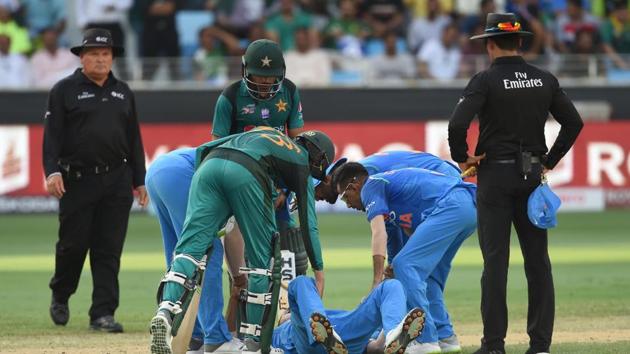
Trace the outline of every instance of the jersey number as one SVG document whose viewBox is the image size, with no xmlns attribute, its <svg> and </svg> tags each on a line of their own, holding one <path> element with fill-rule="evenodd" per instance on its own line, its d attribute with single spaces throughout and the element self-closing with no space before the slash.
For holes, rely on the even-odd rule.
<svg viewBox="0 0 630 354">
<path fill-rule="evenodd" d="M 289 137 L 273 134 L 275 135 L 267 134 L 261 134 L 261 137 L 263 137 L 269 140 L 275 144 L 281 147 L 283 147 L 289 150 L 295 150 L 298 154 L 299 152 L 300 154 L 301 150 Z"/>
</svg>

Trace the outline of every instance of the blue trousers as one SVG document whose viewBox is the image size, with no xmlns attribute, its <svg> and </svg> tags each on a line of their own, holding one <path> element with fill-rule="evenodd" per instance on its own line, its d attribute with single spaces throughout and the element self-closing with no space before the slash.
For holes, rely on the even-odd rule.
<svg viewBox="0 0 630 354">
<path fill-rule="evenodd" d="M 145 184 L 159 221 L 161 229 L 167 267 L 171 264 L 176 244 L 181 233 L 185 218 L 191 181 L 194 173 L 194 159 L 195 149 L 180 149 L 161 156 L 152 163 L 146 174 Z M 203 282 L 198 315 L 193 332 L 193 338 L 204 338 L 204 344 L 220 344 L 231 340 L 231 335 L 227 328 L 227 324 L 222 314 L 223 306 L 222 274 L 223 256 L 223 247 L 220 239 L 216 239 L 213 244 L 213 249 L 207 264 Z"/>
<path fill-rule="evenodd" d="M 327 354 L 323 347 L 314 342 L 310 329 L 310 316 L 315 312 L 326 315 L 333 325 L 336 331 L 348 348 L 350 354 L 361 354 L 365 349 L 371 336 L 375 330 L 382 327 L 386 333 L 399 324 L 404 318 L 406 314 L 406 300 L 402 284 L 397 280 L 386 280 L 376 288 L 352 311 L 326 310 L 319 296 L 313 279 L 303 276 L 299 276 L 289 284 L 288 294 L 291 313 L 291 320 L 283 324 L 274 330 L 273 339 L 273 347 L 282 348 L 286 353 L 315 354 Z"/>
<path fill-rule="evenodd" d="M 444 302 L 443 294 L 453 258 L 461 245 L 476 229 L 476 208 L 474 200 L 474 190 L 469 187 L 463 187 L 454 189 L 436 203 L 435 209 L 415 230 L 405 245 L 392 262 L 396 278 L 403 284 L 407 298 L 408 308 L 418 307 L 424 310 L 426 314 L 425 328 L 418 342 L 436 342 L 440 339 L 446 338 L 454 334 L 449 315 Z"/>
</svg>

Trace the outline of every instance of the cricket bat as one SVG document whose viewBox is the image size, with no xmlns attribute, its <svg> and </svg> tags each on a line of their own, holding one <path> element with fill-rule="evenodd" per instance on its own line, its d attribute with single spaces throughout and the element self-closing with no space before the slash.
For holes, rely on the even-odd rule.
<svg viewBox="0 0 630 354">
<path fill-rule="evenodd" d="M 279 293 L 278 304 L 278 309 L 276 313 L 276 324 L 278 325 L 281 318 L 285 314 L 289 311 L 288 290 L 288 286 L 289 282 L 296 278 L 295 254 L 293 252 L 286 250 L 281 250 L 282 265 L 281 274 L 281 285 Z"/>
<path fill-rule="evenodd" d="M 171 347 L 173 354 L 185 354 L 187 351 L 194 327 L 198 311 L 201 292 L 201 285 L 195 291 L 178 331 L 177 335 L 172 338 Z"/>
<path fill-rule="evenodd" d="M 171 347 L 173 354 L 185 354 L 187 351 L 194 327 L 198 312 L 203 281 L 203 275 L 202 275 L 191 299 L 190 303 L 178 330 L 177 335 L 172 338 Z M 218 232 L 217 236 L 222 237 L 232 229 L 229 226 L 229 220 L 228 225 Z M 203 258 L 209 258 L 210 254 Z"/>
</svg>

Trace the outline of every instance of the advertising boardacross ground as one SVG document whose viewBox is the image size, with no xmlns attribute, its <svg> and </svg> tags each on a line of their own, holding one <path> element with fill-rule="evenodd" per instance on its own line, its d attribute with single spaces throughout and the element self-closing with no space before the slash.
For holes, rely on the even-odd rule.
<svg viewBox="0 0 630 354">
<path fill-rule="evenodd" d="M 574 147 L 548 176 L 550 183 L 564 201 L 563 210 L 599 210 L 606 207 L 630 207 L 630 138 L 630 122 L 587 123 Z M 53 210 L 57 205 L 46 195 L 42 165 L 42 127 L 37 125 L 25 126 L 13 125 L 0 127 L 0 212 L 29 212 Z M 366 122 L 312 123 L 307 127 L 324 131 L 330 135 L 336 145 L 339 157 L 344 156 L 353 161 L 373 153 L 388 150 L 420 150 L 430 152 L 444 158 L 449 158 L 447 138 L 447 121 L 419 122 L 388 122 Z M 163 153 L 184 146 L 196 146 L 206 141 L 210 135 L 210 124 L 145 124 L 141 126 L 147 164 Z M 552 144 L 560 128 L 555 122 L 548 122 L 546 134 L 548 146 Z M 478 127 L 473 125 L 469 134 L 469 147 L 475 147 Z M 325 205 L 320 210 L 328 210 Z"/>
</svg>

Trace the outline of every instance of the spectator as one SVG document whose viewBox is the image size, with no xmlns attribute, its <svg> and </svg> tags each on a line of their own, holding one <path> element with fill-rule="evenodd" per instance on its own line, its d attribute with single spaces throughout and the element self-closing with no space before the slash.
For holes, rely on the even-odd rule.
<svg viewBox="0 0 630 354">
<path fill-rule="evenodd" d="M 432 39 L 439 40 L 444 28 L 451 22 L 450 18 L 442 13 L 440 2 L 437 0 L 427 0 L 426 4 L 427 8 L 427 18 L 415 18 L 410 26 L 408 33 L 408 44 L 411 51 L 415 54 L 422 47 L 424 43 Z"/>
<path fill-rule="evenodd" d="M 216 18 L 218 26 L 226 30 L 241 39 L 248 38 L 253 25 L 262 19 L 265 5 L 263 0 L 218 0 L 215 9 Z"/>
<path fill-rule="evenodd" d="M 279 11 L 270 17 L 265 24 L 268 38 L 280 44 L 283 51 L 288 51 L 295 48 L 295 33 L 298 28 L 311 28 L 312 22 L 311 16 L 295 7 L 293 0 L 280 0 L 280 7 Z M 309 30 L 309 36 L 311 41 L 317 40 L 315 31 Z"/>
<path fill-rule="evenodd" d="M 43 47 L 34 54 L 30 61 L 32 73 L 33 85 L 37 87 L 50 89 L 55 83 L 65 77 L 70 75 L 80 64 L 76 56 L 72 55 L 68 49 L 59 49 L 58 44 L 58 39 L 59 35 L 56 29 L 51 27 L 42 31 L 40 36 Z"/>
<path fill-rule="evenodd" d="M 60 34 L 64 31 L 66 23 L 65 19 L 67 15 L 66 6 L 66 2 L 63 0 L 50 0 L 46 1 L 36 0 L 21 0 L 24 12 L 24 16 L 25 24 L 28 29 L 31 38 L 37 38 L 43 31 L 51 28 L 55 30 Z"/>
<path fill-rule="evenodd" d="M 11 45 L 11 38 L 4 34 L 0 34 L 0 88 L 24 88 L 28 86 L 29 80 L 29 69 L 27 61 L 22 54 L 15 53 L 11 53 L 10 49 Z"/>
<path fill-rule="evenodd" d="M 496 4 L 494 0 L 481 0 L 479 3 L 479 13 L 474 15 L 469 16 L 464 20 L 460 29 L 462 33 L 461 40 L 464 44 L 463 53 L 473 55 L 486 55 L 486 49 L 483 41 L 471 41 L 467 38 L 484 33 L 486 17 L 490 13 L 496 12 Z"/>
<path fill-rule="evenodd" d="M 448 81 L 456 78 L 459 72 L 460 64 L 462 55 L 458 45 L 459 35 L 458 27 L 455 23 L 451 23 L 444 28 L 440 39 L 432 39 L 427 41 L 422 47 L 418 54 L 418 58 L 420 62 L 420 74 L 424 77 L 436 79 L 442 81 Z"/>
<path fill-rule="evenodd" d="M 84 30 L 95 27 L 109 30 L 113 37 L 114 43 L 124 45 L 125 41 L 125 37 L 122 25 L 132 4 L 132 0 L 77 0 L 76 4 L 77 18 L 77 25 Z"/>
<path fill-rule="evenodd" d="M 319 33 L 321 33 L 327 25 L 331 17 L 331 13 L 336 9 L 336 0 L 298 0 L 299 5 L 302 9 L 310 14 L 312 18 L 312 27 Z M 332 5 L 333 1 L 334 1 L 335 5 Z"/>
<path fill-rule="evenodd" d="M 516 15 L 521 26 L 524 31 L 532 32 L 534 35 L 523 38 L 523 44 L 521 47 L 522 52 L 524 52 L 526 58 L 533 59 L 537 55 L 542 53 L 544 46 L 548 37 L 548 35 L 543 24 L 539 19 L 540 9 L 538 1 L 522 0 L 513 0 L 507 8 Z"/>
<path fill-rule="evenodd" d="M 11 14 L 17 13 L 20 7 L 20 4 L 18 0 L 0 0 L 0 7 L 2 7 L 8 11 L 10 15 Z"/>
<path fill-rule="evenodd" d="M 196 69 L 196 79 L 200 81 L 205 81 L 216 86 L 223 86 L 227 83 L 228 77 L 228 65 L 226 56 L 236 56 L 240 54 L 239 41 L 235 36 L 214 26 L 209 26 L 199 30 L 199 39 L 200 47 L 194 55 L 193 59 Z"/>
<path fill-rule="evenodd" d="M 565 57 L 565 61 L 560 70 L 560 76 L 582 77 L 587 77 L 598 74 L 597 69 L 602 67 L 598 62 L 598 57 L 592 55 L 598 53 L 599 53 L 601 45 L 597 33 L 589 29 L 583 28 L 576 32 L 573 44 L 570 48 L 572 56 Z M 595 59 L 596 66 L 591 65 Z"/>
<path fill-rule="evenodd" d="M 410 9 L 411 15 L 414 18 L 428 17 L 427 4 L 427 0 L 404 0 L 405 5 Z M 441 9 L 445 12 L 452 12 L 454 9 L 454 0 L 439 0 Z"/>
<path fill-rule="evenodd" d="M 583 8 L 582 0 L 568 0 L 566 12 L 561 14 L 556 20 L 554 33 L 556 41 L 556 46 L 559 51 L 564 53 L 569 52 L 575 43 L 577 31 L 587 30 L 592 32 L 597 30 L 598 26 L 598 22 L 596 18 L 586 11 Z"/>
<path fill-rule="evenodd" d="M 286 67 L 286 77 L 299 86 L 321 86 L 329 84 L 332 70 L 332 64 L 328 54 L 318 48 L 313 48 L 313 43 L 309 38 L 309 28 L 302 27 L 297 29 L 295 33 L 295 39 L 296 49 L 285 54 Z"/>
<path fill-rule="evenodd" d="M 385 53 L 371 59 L 371 66 L 373 70 L 374 79 L 378 80 L 379 83 L 385 83 L 396 84 L 403 83 L 405 79 L 410 79 L 414 78 L 416 73 L 414 60 L 412 56 L 406 53 L 397 53 L 397 44 L 398 38 L 392 31 L 386 35 L 384 40 L 385 48 Z"/>
<path fill-rule="evenodd" d="M 363 9 L 364 19 L 371 29 L 372 34 L 378 38 L 384 38 L 385 34 L 392 31 L 401 36 L 404 32 L 404 16 L 405 8 L 402 0 L 365 0 L 363 3 Z"/>
<path fill-rule="evenodd" d="M 363 21 L 358 18 L 358 7 L 357 0 L 341 0 L 339 4 L 339 9 L 340 13 L 339 17 L 331 19 L 324 31 L 324 43 L 327 48 L 339 50 L 342 54 L 354 57 L 361 57 L 361 47 L 363 42 L 369 33 L 369 28 Z"/>
<path fill-rule="evenodd" d="M 0 34 L 5 35 L 10 38 L 11 47 L 10 45 L 11 53 L 28 54 L 32 49 L 30 39 L 27 30 L 17 24 L 17 22 L 11 17 L 11 8 L 5 4 L 4 5 L 0 4 Z"/>
<path fill-rule="evenodd" d="M 152 80 L 158 67 L 158 63 L 155 59 L 159 57 L 165 57 L 169 58 L 169 74 L 171 79 L 178 79 L 180 75 L 178 58 L 180 54 L 179 38 L 175 20 L 176 13 L 180 7 L 184 4 L 184 0 L 146 0 L 143 4 L 141 12 L 144 16 L 144 26 L 141 37 L 142 48 L 141 53 L 144 58 L 143 65 L 143 80 Z"/>
<path fill-rule="evenodd" d="M 614 2 L 613 9 L 609 18 L 605 21 L 601 27 L 601 33 L 604 51 L 617 67 L 624 69 L 630 69 L 627 59 L 621 57 L 619 54 L 630 54 L 630 18 L 628 10 L 628 5 L 626 1 L 619 0 Z"/>
</svg>

